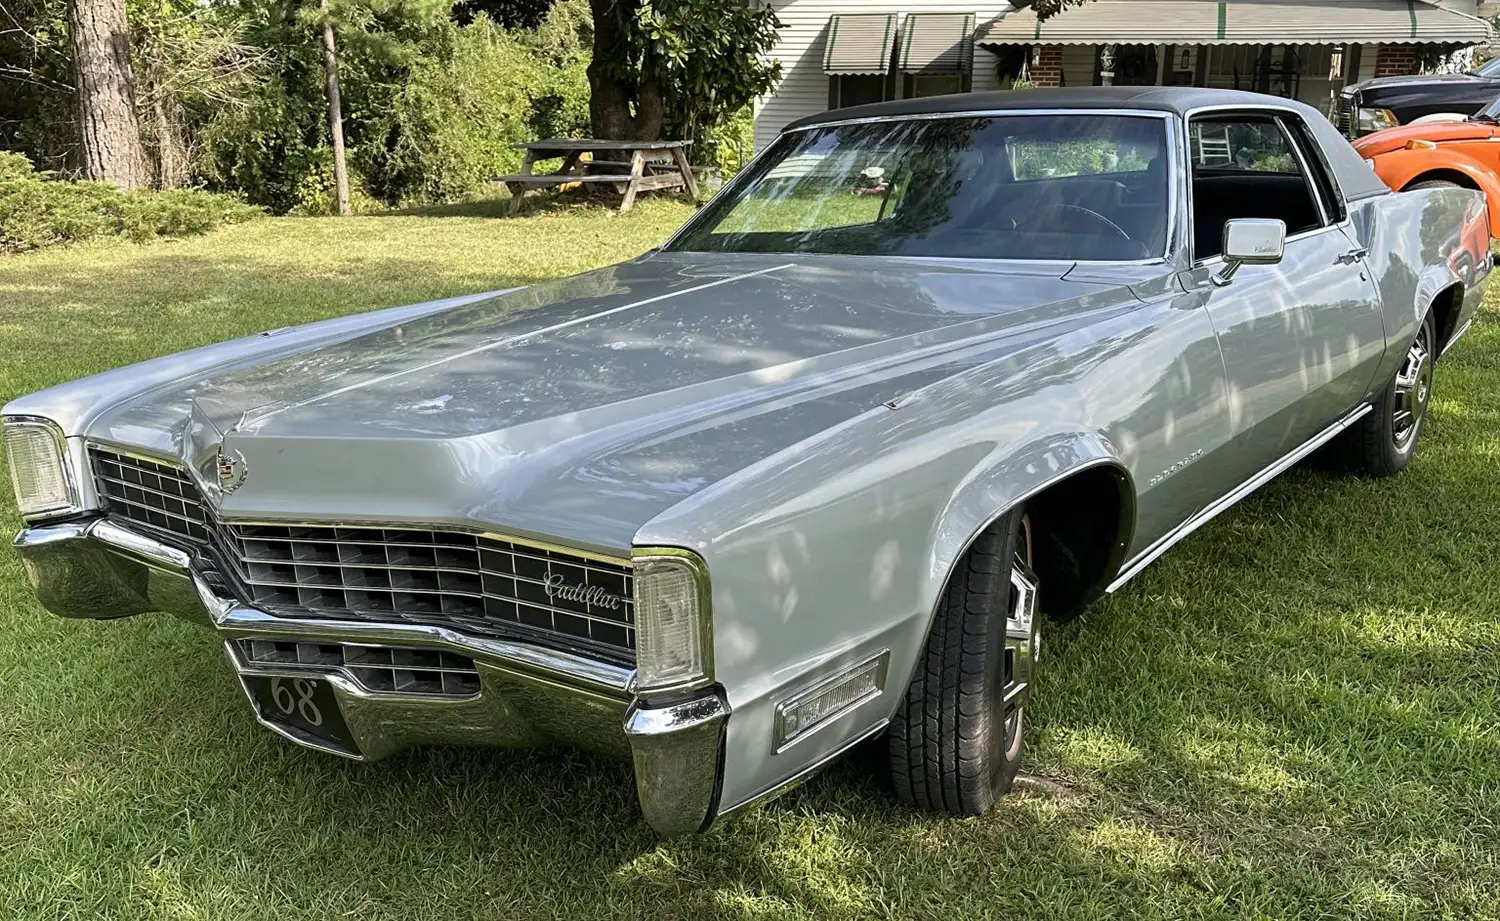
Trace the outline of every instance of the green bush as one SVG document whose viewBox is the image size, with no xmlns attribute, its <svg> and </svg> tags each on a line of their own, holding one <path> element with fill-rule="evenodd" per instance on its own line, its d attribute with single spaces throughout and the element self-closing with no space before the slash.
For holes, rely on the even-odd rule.
<svg viewBox="0 0 1500 921">
<path fill-rule="evenodd" d="M 453 31 L 451 48 L 443 54 L 422 58 L 412 67 L 408 81 L 385 120 L 369 134 L 387 138 L 386 144 L 376 149 L 363 148 L 352 158 L 358 163 L 373 194 L 394 205 L 453 200 L 476 192 L 494 175 L 517 171 L 521 153 L 509 146 L 528 135 L 527 117 L 530 113 L 529 87 L 540 81 L 535 59 L 511 36 L 482 17 L 470 25 Z"/>
<path fill-rule="evenodd" d="M 483 16 L 463 27 L 450 25 L 438 48 L 413 63 L 407 81 L 385 117 L 366 127 L 366 136 L 385 139 L 380 147 L 364 146 L 350 157 L 363 174 L 371 194 L 393 205 L 460 200 L 485 190 L 493 176 L 517 171 L 522 154 L 510 145 L 525 139 L 587 134 L 589 89 L 586 72 L 590 24 L 587 0 L 565 0 L 556 5 L 535 32 L 502 29 Z"/>
<path fill-rule="evenodd" d="M 754 120 L 752 107 L 746 106 L 707 132 L 712 152 L 712 161 L 725 179 L 731 178 L 741 170 L 754 154 Z"/>
<path fill-rule="evenodd" d="M 259 211 L 231 197 L 195 190 L 126 192 L 108 183 L 63 181 L 35 171 L 29 159 L 19 154 L 0 151 L 0 253 L 27 250 L 54 244 L 103 236 L 118 236 L 140 241 L 167 236 L 181 236 L 205 232 L 225 224 L 247 220 Z"/>
</svg>

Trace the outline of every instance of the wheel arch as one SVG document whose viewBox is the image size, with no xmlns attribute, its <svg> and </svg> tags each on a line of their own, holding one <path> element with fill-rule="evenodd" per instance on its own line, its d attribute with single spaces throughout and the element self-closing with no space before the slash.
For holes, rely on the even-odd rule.
<svg viewBox="0 0 1500 921">
<path fill-rule="evenodd" d="M 1459 281 L 1455 281 L 1433 294 L 1425 312 L 1433 317 L 1435 341 L 1435 355 L 1441 356 L 1457 332 L 1464 299 L 1464 285 Z"/>
<path fill-rule="evenodd" d="M 1482 192 L 1488 204 L 1490 233 L 1494 237 L 1500 237 L 1500 175 L 1478 163 L 1458 157 L 1449 157 L 1436 166 L 1419 161 L 1407 164 L 1407 169 L 1393 174 L 1388 178 L 1398 180 L 1391 184 L 1401 192 L 1420 182 L 1433 181 L 1451 182 L 1461 187 Z"/>
<path fill-rule="evenodd" d="M 1089 458 L 1062 472 L 1020 490 L 997 510 L 990 510 L 946 558 L 946 570 L 940 584 L 946 585 L 953 572 L 977 540 L 1017 508 L 1026 508 L 1030 516 L 1034 562 L 1043 591 L 1038 594 L 1041 610 L 1054 617 L 1072 617 L 1103 594 L 1104 588 L 1120 569 L 1134 533 L 1138 497 L 1129 471 L 1118 458 L 1110 454 Z M 1077 508 L 1103 514 L 1076 514 Z"/>
</svg>

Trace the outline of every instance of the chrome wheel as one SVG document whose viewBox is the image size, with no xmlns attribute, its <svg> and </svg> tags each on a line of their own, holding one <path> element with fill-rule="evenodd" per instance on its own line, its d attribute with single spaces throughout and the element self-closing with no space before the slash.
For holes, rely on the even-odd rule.
<svg viewBox="0 0 1500 921">
<path fill-rule="evenodd" d="M 1404 454 L 1412 447 L 1421 425 L 1431 394 L 1433 371 L 1429 326 L 1423 323 L 1416 339 L 1409 348 L 1401 368 L 1396 377 L 1392 407 L 1392 435 L 1396 449 Z"/>
<path fill-rule="evenodd" d="M 1037 580 L 1031 569 L 1030 518 L 1023 518 L 1010 574 L 1010 607 L 1007 614 L 1005 654 L 999 668 L 1003 670 L 997 685 L 1000 690 L 996 707 L 1003 720 L 1004 732 L 993 736 L 1000 748 L 994 763 L 1013 761 L 1018 755 L 1023 735 L 1024 707 L 1029 695 L 1032 676 L 1040 649 L 1040 619 L 1036 610 Z"/>
</svg>

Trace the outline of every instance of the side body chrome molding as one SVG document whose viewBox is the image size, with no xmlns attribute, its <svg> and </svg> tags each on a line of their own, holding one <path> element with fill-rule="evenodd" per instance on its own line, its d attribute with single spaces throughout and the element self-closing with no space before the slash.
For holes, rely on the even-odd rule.
<svg viewBox="0 0 1500 921">
<path fill-rule="evenodd" d="M 1266 467 L 1253 477 L 1207 506 L 1156 542 L 1123 567 L 1120 574 L 1105 590 L 1112 594 L 1173 546 L 1335 437 L 1374 408 L 1366 402 L 1286 455 Z"/>
</svg>

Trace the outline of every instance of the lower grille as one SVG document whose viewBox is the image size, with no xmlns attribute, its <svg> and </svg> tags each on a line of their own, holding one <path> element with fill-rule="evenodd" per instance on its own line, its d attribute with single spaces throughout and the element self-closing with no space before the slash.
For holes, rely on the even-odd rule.
<svg viewBox="0 0 1500 921">
<path fill-rule="evenodd" d="M 307 666 L 342 672 L 368 691 L 431 696 L 469 697 L 479 693 L 481 684 L 477 670 L 471 658 L 439 650 L 283 640 L 242 639 L 237 641 L 241 655 L 249 664 Z"/>
<path fill-rule="evenodd" d="M 97 491 L 108 512 L 122 518 L 201 543 L 208 541 L 208 525 L 200 491 L 181 468 L 122 454 L 98 447 L 91 447 L 89 452 Z"/>
</svg>

